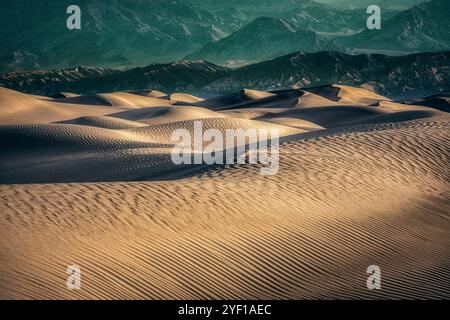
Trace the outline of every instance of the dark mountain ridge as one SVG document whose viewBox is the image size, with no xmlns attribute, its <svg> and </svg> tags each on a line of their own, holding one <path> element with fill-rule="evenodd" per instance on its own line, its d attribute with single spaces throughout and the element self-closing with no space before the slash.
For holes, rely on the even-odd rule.
<svg viewBox="0 0 450 320">
<path fill-rule="evenodd" d="M 274 90 L 330 84 L 334 83 L 365 87 L 381 94 L 395 97 L 414 93 L 421 94 L 431 94 L 435 92 L 450 91 L 450 52 L 424 53 L 401 56 L 390 56 L 375 54 L 351 55 L 329 51 L 314 53 L 294 53 L 271 60 L 235 69 L 230 69 L 204 61 L 181 61 L 165 64 L 157 64 L 125 70 L 93 68 L 81 68 L 66 70 L 56 70 L 44 72 L 6 73 L 0 75 L 0 86 L 33 94 L 55 95 L 62 91 L 86 94 L 124 90 L 159 90 L 168 93 L 179 91 L 203 95 L 222 94 L 246 88 L 266 90 Z"/>
</svg>

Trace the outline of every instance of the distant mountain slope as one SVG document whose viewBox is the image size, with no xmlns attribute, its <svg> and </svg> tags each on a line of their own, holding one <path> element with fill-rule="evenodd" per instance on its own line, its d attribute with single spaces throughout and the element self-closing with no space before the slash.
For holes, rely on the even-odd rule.
<svg viewBox="0 0 450 320">
<path fill-rule="evenodd" d="M 97 67 L 76 67 L 76 68 L 52 70 L 48 71 L 20 72 L 11 72 L 2 74 L 0 80 L 0 85 L 9 88 L 13 88 L 16 90 L 23 90 L 30 93 L 37 92 L 50 95 L 71 90 L 70 83 L 82 80 L 97 79 L 104 76 L 121 73 L 123 72 L 120 70 L 99 68 Z"/>
<path fill-rule="evenodd" d="M 370 5 L 378 5 L 381 7 L 389 9 L 403 9 L 408 8 L 423 2 L 430 1 L 428 0 L 369 0 L 360 0 L 356 1 L 342 0 L 315 0 L 318 2 L 333 6 L 340 8 L 366 8 Z"/>
<path fill-rule="evenodd" d="M 323 37 L 344 33 L 348 35 L 359 31 L 365 27 L 365 9 L 343 10 L 309 0 L 262 0 L 257 2 L 250 0 L 217 1 L 213 0 L 136 0 L 132 2 L 125 0 L 80 0 L 75 3 L 82 9 L 82 30 L 70 31 L 66 28 L 66 8 L 75 2 L 68 0 L 45 0 L 35 1 L 17 0 L 0 2 L 0 38 L 5 40 L 0 47 L 0 72 L 57 69 L 85 65 L 100 67 L 131 67 L 153 63 L 164 63 L 181 59 L 208 44 L 228 36 L 260 17 L 270 17 L 288 22 L 298 30 L 307 30 L 316 32 Z M 298 38 L 290 36 L 285 39 L 289 44 L 282 43 L 282 47 L 278 55 L 285 54 L 290 45 L 292 53 L 297 50 L 316 51 L 314 47 L 322 48 L 321 41 L 310 44 L 311 50 L 306 50 L 308 46 L 298 45 Z M 383 19 L 390 17 L 394 13 L 384 10 Z M 304 41 L 311 41 L 310 34 L 304 36 Z M 337 49 L 331 47 L 325 49 Z"/>
<path fill-rule="evenodd" d="M 202 59 L 221 64 L 245 64 L 262 61 L 297 51 L 314 52 L 326 50 L 335 50 L 339 49 L 338 45 L 333 42 L 322 37 L 311 31 L 298 29 L 290 23 L 282 19 L 266 17 L 262 17 L 257 19 L 233 34 L 220 40 L 208 44 L 196 52 L 187 56 L 186 59 L 193 60 Z"/>
<path fill-rule="evenodd" d="M 11 71 L 62 68 L 80 65 L 111 66 L 141 65 L 153 62 L 167 62 L 179 59 L 207 43 L 220 38 L 236 30 L 240 26 L 234 26 L 221 17 L 216 16 L 208 11 L 181 0 L 141 0 L 133 1 L 115 0 L 106 2 L 97 0 L 80 0 L 75 2 L 82 10 L 81 30 L 69 31 L 66 27 L 66 8 L 74 2 L 67 0 L 42 0 L 34 2 L 22 0 L 0 3 L 0 38 L 5 39 L 0 47 L 0 71 Z"/>
<path fill-rule="evenodd" d="M 181 61 L 165 64 L 154 64 L 143 67 L 139 67 L 126 70 L 78 67 L 73 69 L 47 71 L 21 72 L 13 72 L 0 74 L 0 86 L 24 92 L 45 95 L 56 95 L 62 92 L 75 92 L 84 94 L 125 90 L 138 90 L 151 88 L 156 90 L 173 91 L 191 91 L 200 88 L 217 79 L 227 74 L 230 70 L 226 68 L 202 61 Z"/>
<path fill-rule="evenodd" d="M 295 8 L 327 7 L 310 0 L 281 0 L 276 2 L 264 0 L 256 5 L 254 1 L 236 1 L 228 2 L 184 0 L 138 0 L 131 2 L 124 0 L 114 0 L 106 2 L 99 0 L 80 0 L 75 3 L 82 9 L 82 30 L 70 31 L 66 28 L 66 8 L 74 2 L 67 0 L 43 0 L 32 2 L 24 0 L 0 2 L 0 38 L 5 40 L 0 47 L 0 72 L 31 70 L 46 70 L 58 68 L 68 68 L 80 65 L 87 65 L 101 67 L 134 66 L 158 62 L 162 63 L 177 60 L 199 49 L 205 44 L 221 39 L 261 16 L 281 16 Z"/>
<path fill-rule="evenodd" d="M 434 53 L 426 53 L 395 57 L 375 54 L 363 55 L 350 55 L 334 52 L 321 52 L 309 54 L 296 53 L 261 63 L 248 66 L 238 69 L 224 77 L 208 85 L 207 92 L 224 92 L 236 90 L 242 87 L 248 87 L 267 90 L 273 90 L 290 87 L 297 87 L 314 86 L 335 83 L 346 84 L 356 86 L 364 86 L 384 95 L 397 96 L 413 91 L 417 92 L 450 91 L 450 52 Z"/>
<path fill-rule="evenodd" d="M 346 39 L 343 43 L 350 47 L 357 48 L 387 50 L 401 50 L 409 52 L 438 51 L 450 49 L 450 0 L 433 0 L 421 4 L 403 12 L 383 23 L 381 30 L 366 30 L 350 38 Z"/>
<path fill-rule="evenodd" d="M 295 8 L 299 8 L 304 9 L 309 7 L 326 6 L 313 0 L 279 0 L 275 1 L 271 0 L 260 0 L 256 2 L 255 0 L 228 0 L 224 1 L 212 0 L 189 0 L 189 2 L 200 8 L 206 9 L 217 14 L 239 13 L 240 16 L 245 16 L 253 20 L 259 17 L 266 16 L 270 16 L 272 17 L 289 11 Z"/>
<path fill-rule="evenodd" d="M 296 26 L 297 28 L 302 29 L 309 30 L 320 33 L 337 34 L 349 34 L 358 32 L 366 28 L 366 22 L 367 16 L 366 9 L 358 9 L 348 10 L 332 8 L 332 7 L 320 4 L 316 6 L 300 7 L 295 7 L 289 11 L 280 16 L 285 20 Z M 391 17 L 398 13 L 397 11 L 385 10 L 382 19 L 386 19 Z"/>
<path fill-rule="evenodd" d="M 202 8 L 207 9 L 219 16 L 233 17 L 237 21 L 243 21 L 243 17 L 249 22 L 261 17 L 265 17 L 282 18 L 288 20 L 299 28 L 319 32 L 341 32 L 348 29 L 355 30 L 360 30 L 365 27 L 365 9 L 351 10 L 338 9 L 312 0 L 263 0 L 256 2 L 253 0 L 234 0 L 230 1 L 202 0 L 189 0 Z"/>
<path fill-rule="evenodd" d="M 316 53 L 295 53 L 264 62 L 236 69 L 229 69 L 204 61 L 182 61 L 166 64 L 157 64 L 126 70 L 118 70 L 83 68 L 78 68 L 78 72 L 71 70 L 60 70 L 45 72 L 17 73 L 0 74 L 0 85 L 12 89 L 35 94 L 55 95 L 61 91 L 88 94 L 92 93 L 125 90 L 158 90 L 168 93 L 179 91 L 197 94 L 215 95 L 239 90 L 243 88 L 252 88 L 264 90 L 277 90 L 286 88 L 316 86 L 334 83 L 365 87 L 383 95 L 399 97 L 413 92 L 419 95 L 442 91 L 450 91 L 450 51 L 438 53 L 425 53 L 394 57 L 382 55 L 350 55 L 328 51 Z"/>
</svg>

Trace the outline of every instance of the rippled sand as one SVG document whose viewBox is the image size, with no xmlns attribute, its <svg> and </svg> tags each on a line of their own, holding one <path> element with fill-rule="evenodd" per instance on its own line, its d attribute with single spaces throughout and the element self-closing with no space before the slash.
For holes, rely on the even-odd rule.
<svg viewBox="0 0 450 320">
<path fill-rule="evenodd" d="M 248 90 L 238 94 L 208 101 L 187 95 L 147 97 L 124 93 L 57 99 L 29 96 L 0 88 L 0 258 L 0 299 L 199 299 L 386 298 L 450 298 L 450 197 L 449 192 L 450 114 L 427 107 L 400 105 L 364 90 L 336 86 L 287 96 Z M 279 173 L 272 176 L 260 176 L 261 165 L 239 165 L 179 167 L 172 164 L 170 133 L 177 128 L 191 129 L 195 119 L 203 119 L 206 128 L 278 128 L 281 134 Z M 74 263 L 82 269 L 82 290 L 67 290 L 66 285 L 66 267 Z M 382 273 L 382 290 L 367 290 L 368 265 L 379 265 Z"/>
</svg>

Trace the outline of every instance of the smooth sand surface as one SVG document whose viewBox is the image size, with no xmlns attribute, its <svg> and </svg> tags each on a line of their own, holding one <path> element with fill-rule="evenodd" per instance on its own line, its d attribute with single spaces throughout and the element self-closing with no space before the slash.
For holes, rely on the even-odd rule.
<svg viewBox="0 0 450 320">
<path fill-rule="evenodd" d="M 267 93 L 248 89 L 236 94 L 200 101 L 188 95 L 175 95 L 176 101 L 193 102 L 196 106 L 176 106 L 161 93 L 143 95 L 121 92 L 95 95 L 90 97 L 68 95 L 63 99 L 44 99 L 0 88 L 0 299 L 182 299 L 409 298 L 450 298 L 450 196 L 449 191 L 450 115 L 434 108 L 399 104 L 363 89 L 340 86 L 327 86 L 300 92 Z M 204 128 L 278 129 L 281 137 L 279 173 L 271 176 L 260 176 L 261 164 L 175 166 L 171 160 L 171 133 L 178 128 L 186 128 L 192 133 L 194 121 L 203 119 Z M 74 264 L 82 267 L 81 290 L 66 289 L 67 267 Z M 382 273 L 382 290 L 367 290 L 368 265 L 379 265 Z"/>
</svg>

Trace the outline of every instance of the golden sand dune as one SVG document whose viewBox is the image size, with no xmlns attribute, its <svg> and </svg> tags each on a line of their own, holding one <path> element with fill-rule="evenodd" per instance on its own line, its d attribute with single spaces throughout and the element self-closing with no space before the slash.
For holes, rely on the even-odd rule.
<svg viewBox="0 0 450 320">
<path fill-rule="evenodd" d="M 220 111 L 221 112 L 217 114 L 221 114 L 224 115 L 228 117 L 235 118 L 249 119 L 264 118 L 265 115 L 271 115 L 279 113 L 286 111 L 291 110 L 291 108 L 261 108 L 256 107 L 252 108 L 243 108 Z M 270 116 L 266 117 L 270 119 Z"/>
<path fill-rule="evenodd" d="M 0 147 L 2 151 L 0 158 L 0 299 L 263 299 L 322 298 L 450 298 L 450 214 L 449 205 L 450 115 L 432 108 L 404 105 L 382 100 L 366 91 L 323 87 L 312 91 L 304 100 L 298 90 L 249 99 L 245 92 L 200 102 L 203 107 L 158 105 L 140 105 L 140 100 L 121 108 L 54 102 L 0 89 Z M 269 176 L 259 174 L 263 164 L 175 166 L 171 160 L 171 133 L 178 128 L 185 128 L 192 132 L 195 120 L 203 120 L 203 129 L 216 128 L 222 131 L 233 128 L 280 129 L 279 173 Z M 81 290 L 67 290 L 66 270 L 69 265 L 79 265 L 82 271 Z M 382 290 L 368 290 L 366 268 L 371 265 L 379 266 L 382 273 Z M 343 104 L 339 95 L 346 95 L 347 102 Z M 28 112 L 29 124 L 22 124 Z M 121 93 L 109 96 L 124 98 Z"/>
<path fill-rule="evenodd" d="M 326 106 L 324 107 L 309 107 L 289 109 L 282 112 L 272 113 L 267 113 L 258 119 L 286 118 L 303 119 L 324 127 L 334 127 L 350 121 L 355 121 L 385 114 L 385 112 L 379 108 L 366 106 Z"/>
<path fill-rule="evenodd" d="M 244 89 L 243 92 L 243 93 L 247 98 L 256 100 L 264 98 L 271 97 L 275 96 L 275 94 L 273 93 L 262 91 L 248 89 Z"/>
<path fill-rule="evenodd" d="M 80 95 L 75 93 L 67 92 L 61 92 L 60 94 L 65 98 L 72 98 L 79 97 Z"/>
<path fill-rule="evenodd" d="M 366 105 L 367 104 L 373 104 L 377 103 L 381 101 L 390 101 L 388 98 L 384 97 L 366 89 L 362 88 L 356 88 L 348 86 L 340 85 L 335 85 L 333 86 L 339 89 L 338 96 L 340 103 L 353 103 Z"/>
<path fill-rule="evenodd" d="M 170 100 L 149 96 L 142 96 L 126 92 L 117 92 L 113 93 L 103 93 L 95 95 L 97 98 L 112 106 L 133 107 L 138 107 L 161 106 L 167 106 L 173 104 Z"/>
<path fill-rule="evenodd" d="M 145 123 L 127 120 L 115 117 L 105 116 L 89 116 L 85 117 L 82 117 L 61 122 L 61 123 L 82 125 L 110 129 L 127 129 L 146 126 Z"/>
<path fill-rule="evenodd" d="M 70 96 L 62 98 L 59 98 L 53 99 L 53 102 L 63 103 L 70 104 L 86 105 L 93 106 L 91 105 L 102 106 L 106 106 L 110 107 L 111 103 L 109 102 L 97 95 L 81 95 L 79 96 Z"/>
<path fill-rule="evenodd" d="M 327 99 L 319 95 L 309 92 L 305 92 L 301 97 L 299 102 L 298 107 L 312 107 L 319 106 L 317 107 L 327 106 L 331 106 L 338 105 L 338 102 L 336 102 L 332 100 Z"/>
<path fill-rule="evenodd" d="M 152 90 L 147 93 L 147 96 L 157 98 L 164 98 L 168 96 L 164 93 L 156 90 Z"/>
<path fill-rule="evenodd" d="M 376 105 L 381 109 L 387 112 L 408 111 L 424 111 L 422 110 L 429 111 L 437 110 L 431 107 L 430 107 L 418 105 L 409 105 L 398 103 L 387 101 L 382 101 Z"/>
<path fill-rule="evenodd" d="M 238 93 L 231 94 L 198 102 L 196 105 L 202 107 L 207 107 L 217 111 L 222 110 L 229 110 L 245 108 L 252 108 L 256 107 L 261 108 L 280 108 L 295 107 L 299 102 L 299 97 L 304 93 L 299 90 L 289 90 L 275 94 L 259 91 L 245 89 Z"/>
<path fill-rule="evenodd" d="M 203 99 L 189 94 L 175 93 L 170 96 L 170 100 L 172 101 L 184 103 L 195 103 L 200 102 L 205 100 Z"/>
<path fill-rule="evenodd" d="M 217 129 L 225 135 L 225 131 L 228 129 L 241 129 L 245 131 L 249 129 L 253 129 L 257 130 L 262 129 L 269 130 L 277 130 L 277 136 L 285 136 L 299 133 L 299 130 L 291 127 L 254 120 L 229 118 L 206 118 L 202 120 L 202 124 L 201 128 L 203 133 L 204 132 L 209 129 Z M 184 120 L 186 121 L 173 122 L 165 124 L 129 129 L 128 132 L 144 137 L 148 137 L 153 141 L 158 141 L 162 143 L 170 144 L 172 132 L 177 129 L 184 129 L 188 130 L 194 139 L 194 127 L 196 120 Z M 205 142 L 205 144 L 209 144 L 209 142 Z"/>
<path fill-rule="evenodd" d="M 131 132 L 120 130 L 113 130 L 96 127 L 87 127 L 83 125 L 55 124 L 38 124 L 22 125 L 18 125 L 0 125 L 0 145 L 4 153 L 19 152 L 27 152 L 31 150 L 39 150 L 52 152 L 59 148 L 65 148 L 69 150 L 88 149 L 102 149 L 106 148 L 113 149 L 123 148 L 125 146 L 151 142 L 147 139 L 139 138 L 143 135 L 133 134 Z"/>
<path fill-rule="evenodd" d="M 34 96 L 21 93 L 8 89 L 0 87 L 0 103 L 1 107 L 0 111 L 0 115 L 2 119 L 7 116 L 22 112 L 32 112 L 34 108 L 39 109 L 43 106 L 47 104 L 43 101 L 38 96 Z"/>
<path fill-rule="evenodd" d="M 377 94 L 369 90 L 363 88 L 359 88 L 351 87 L 343 85 L 331 85 L 305 89 L 307 91 L 323 98 L 336 102 L 340 104 L 345 104 L 368 105 L 375 104 L 381 101 L 390 101 L 390 99 Z"/>
<path fill-rule="evenodd" d="M 45 123 L 61 121 L 72 119 L 83 115 L 90 115 L 95 116 L 122 111 L 125 108 L 116 108 L 112 107 L 104 108 L 98 106 L 94 104 L 86 104 L 86 100 L 79 104 L 64 103 L 64 101 L 40 99 L 34 96 L 24 94 L 4 88 L 0 87 L 0 124 L 20 124 Z"/>
<path fill-rule="evenodd" d="M 285 126 L 293 127 L 299 129 L 300 129 L 306 132 L 311 131 L 324 129 L 324 128 L 314 123 L 304 120 L 300 119 L 292 118 L 274 117 L 276 118 L 271 118 L 266 121 L 269 122 Z"/>
<path fill-rule="evenodd" d="M 205 108 L 189 106 L 170 106 L 168 107 L 156 107 L 142 108 L 135 110 L 128 110 L 118 113 L 110 114 L 111 117 L 135 121 L 150 125 L 156 125 L 180 121 L 197 119 L 216 118 L 221 118 L 226 116 Z"/>
</svg>

